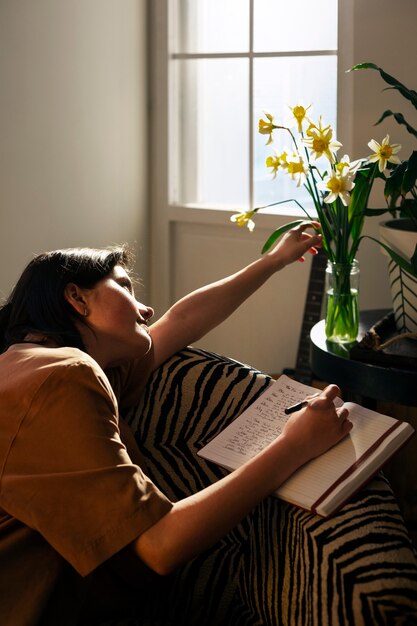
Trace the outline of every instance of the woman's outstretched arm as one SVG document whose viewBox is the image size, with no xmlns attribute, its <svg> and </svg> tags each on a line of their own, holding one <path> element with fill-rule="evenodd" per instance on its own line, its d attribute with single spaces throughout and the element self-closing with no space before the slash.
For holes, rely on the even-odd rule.
<svg viewBox="0 0 417 626">
<path fill-rule="evenodd" d="M 318 223 L 306 223 L 287 232 L 280 240 L 273 250 L 236 273 L 194 291 L 177 302 L 158 320 L 149 328 L 154 342 L 155 368 L 177 351 L 199 339 L 226 319 L 250 296 L 275 273 L 294 261 L 304 259 L 304 254 L 310 251 L 314 254 L 321 241 L 320 235 L 310 235 L 304 231 L 313 224 L 315 228 L 320 228 Z"/>
</svg>

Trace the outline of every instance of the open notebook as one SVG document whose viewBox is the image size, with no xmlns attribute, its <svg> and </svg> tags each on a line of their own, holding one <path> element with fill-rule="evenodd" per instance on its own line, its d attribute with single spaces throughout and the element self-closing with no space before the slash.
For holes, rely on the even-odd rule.
<svg viewBox="0 0 417 626">
<path fill-rule="evenodd" d="M 330 515 L 339 509 L 353 493 L 366 483 L 414 433 L 413 427 L 406 422 L 373 411 L 348 401 L 345 405 L 349 410 L 349 418 L 354 425 L 348 436 L 322 455 L 308 462 L 281 485 L 276 494 L 279 498 L 323 516 Z M 230 470 L 234 470 L 259 452 L 281 433 L 285 423 L 289 418 L 284 412 L 285 408 L 305 399 L 306 395 L 317 393 L 317 389 L 302 384 L 283 375 L 276 381 L 251 405 L 226 428 L 198 452 L 200 456 Z M 343 405 L 343 400 L 337 399 L 336 405 Z"/>
</svg>

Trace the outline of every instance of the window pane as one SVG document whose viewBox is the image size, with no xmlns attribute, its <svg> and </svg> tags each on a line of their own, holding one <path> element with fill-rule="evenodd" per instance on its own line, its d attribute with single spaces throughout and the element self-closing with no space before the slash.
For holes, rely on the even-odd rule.
<svg viewBox="0 0 417 626">
<path fill-rule="evenodd" d="M 171 17 L 174 28 L 174 48 L 171 52 L 182 53 L 245 52 L 249 50 L 249 0 L 176 0 L 171 6 Z"/>
<path fill-rule="evenodd" d="M 337 46 L 337 0 L 298 0 L 294 2 L 286 2 L 274 0 L 254 0 L 254 51 L 259 52 L 306 50 L 335 50 Z"/>
<path fill-rule="evenodd" d="M 296 183 L 281 171 L 273 181 L 270 170 L 266 166 L 265 161 L 268 156 L 274 154 L 274 148 L 279 152 L 286 150 L 292 152 L 293 143 L 287 130 L 273 130 L 273 144 L 266 146 L 268 136 L 258 134 L 258 122 L 265 110 L 273 114 L 275 124 L 287 126 L 291 117 L 289 106 L 302 105 L 306 107 L 312 105 L 308 112 L 313 121 L 317 122 L 321 115 L 324 123 L 332 125 L 336 137 L 337 60 L 335 56 L 321 56 L 319 57 L 283 57 L 272 59 L 255 59 L 254 65 L 254 206 L 260 206 L 288 199 L 295 198 L 303 205 L 310 205 L 310 197 L 303 187 L 297 188 Z"/>
<path fill-rule="evenodd" d="M 174 107 L 176 118 L 173 123 L 177 130 L 172 138 L 170 162 L 176 166 L 178 172 L 172 172 L 171 191 L 174 200 L 184 205 L 189 203 L 230 206 L 248 206 L 249 196 L 248 93 L 248 59 L 198 59 L 172 61 L 171 65 L 176 74 Z"/>
</svg>

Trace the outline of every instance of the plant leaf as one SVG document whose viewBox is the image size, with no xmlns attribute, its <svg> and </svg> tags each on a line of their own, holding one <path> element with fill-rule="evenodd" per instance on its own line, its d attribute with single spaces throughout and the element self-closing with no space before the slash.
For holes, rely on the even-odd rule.
<svg viewBox="0 0 417 626">
<path fill-rule="evenodd" d="M 406 195 L 412 188 L 416 186 L 417 174 L 417 151 L 413 151 L 411 155 L 408 160 L 407 166 L 402 180 L 401 191 L 402 195 Z"/>
<path fill-rule="evenodd" d="M 384 189 L 384 195 L 386 199 L 390 199 L 389 204 L 390 208 L 394 208 L 397 200 L 401 195 L 401 191 L 403 178 L 407 167 L 407 162 L 403 162 L 398 165 L 391 171 L 391 175 L 387 178 Z"/>
<path fill-rule="evenodd" d="M 367 235 L 363 236 L 372 240 L 382 246 L 388 253 L 397 265 L 399 265 L 403 270 L 416 277 L 417 277 L 417 244 L 410 263 L 406 259 L 395 252 L 385 244 L 379 240 Z"/>
<path fill-rule="evenodd" d="M 387 208 L 379 209 L 375 209 L 365 208 L 364 213 L 365 216 L 373 217 L 375 216 L 379 216 L 389 212 L 388 206 Z"/>
<path fill-rule="evenodd" d="M 417 138 L 417 130 L 410 125 L 406 120 L 402 114 L 398 112 L 394 112 L 391 110 L 386 110 L 381 116 L 375 124 L 375 126 L 379 124 L 387 118 L 393 116 L 397 123 L 405 126 L 408 132 Z"/>
<path fill-rule="evenodd" d="M 414 271 L 414 275 L 417 276 L 417 244 L 414 252 L 411 258 L 411 264 L 412 266 Z"/>
<path fill-rule="evenodd" d="M 401 203 L 397 209 L 400 213 L 400 216 L 410 219 L 414 223 L 414 227 L 417 233 L 417 199 L 411 198 L 405 198 Z"/>
<path fill-rule="evenodd" d="M 377 121 L 376 123 L 375 121 L 375 125 L 377 125 L 379 124 L 387 118 L 394 115 L 394 112 L 390 110 L 386 110 Z"/>
<path fill-rule="evenodd" d="M 375 172 L 375 167 L 361 169 L 357 173 L 355 183 L 351 196 L 351 198 L 348 209 L 348 216 L 350 227 L 350 234 L 353 241 L 356 241 L 360 235 L 362 230 L 365 214 L 365 210 L 367 206 L 370 192 Z"/>
<path fill-rule="evenodd" d="M 266 253 L 272 246 L 277 240 L 280 237 L 286 232 L 292 228 L 306 222 L 306 220 L 299 219 L 301 220 L 296 220 L 288 223 L 275 230 L 269 237 L 265 243 L 262 249 L 262 254 Z"/>
<path fill-rule="evenodd" d="M 380 67 L 373 63 L 367 62 L 355 65 L 348 71 L 363 69 L 372 69 L 378 71 L 385 82 L 390 85 L 395 89 L 399 91 L 403 97 L 411 102 L 417 110 L 417 92 L 408 88 L 394 77 L 388 74 Z"/>
</svg>

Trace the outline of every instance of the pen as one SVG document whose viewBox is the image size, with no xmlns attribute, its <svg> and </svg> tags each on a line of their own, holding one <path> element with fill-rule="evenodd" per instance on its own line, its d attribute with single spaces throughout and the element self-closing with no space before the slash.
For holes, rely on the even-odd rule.
<svg viewBox="0 0 417 626">
<path fill-rule="evenodd" d="M 297 411 L 307 406 L 308 402 L 307 400 L 300 402 L 291 406 L 286 408 L 284 411 L 285 415 L 286 413 L 287 415 Z"/>
</svg>

